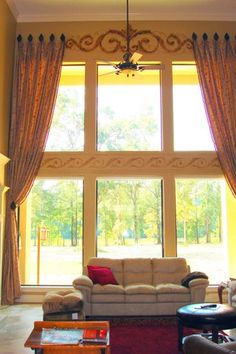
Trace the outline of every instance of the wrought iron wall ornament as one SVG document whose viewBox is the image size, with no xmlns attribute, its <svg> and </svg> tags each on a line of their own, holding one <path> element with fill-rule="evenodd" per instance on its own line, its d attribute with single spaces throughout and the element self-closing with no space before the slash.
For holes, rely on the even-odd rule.
<svg viewBox="0 0 236 354">
<path fill-rule="evenodd" d="M 156 52 L 160 49 L 166 52 L 173 53 L 183 50 L 192 50 L 192 40 L 183 35 L 181 36 L 172 33 L 167 36 L 163 34 L 157 34 L 150 30 L 139 30 L 133 29 L 131 25 L 129 29 L 130 39 L 130 49 L 132 52 L 139 51 L 146 53 L 152 53 Z M 90 52 L 98 48 L 99 49 L 106 53 L 114 53 L 119 51 L 124 52 L 126 51 L 126 30 L 119 30 L 111 29 L 102 34 L 101 34 L 96 37 L 96 35 L 86 34 L 79 39 L 71 38 L 66 41 L 66 48 L 78 50 L 85 52 Z"/>
</svg>

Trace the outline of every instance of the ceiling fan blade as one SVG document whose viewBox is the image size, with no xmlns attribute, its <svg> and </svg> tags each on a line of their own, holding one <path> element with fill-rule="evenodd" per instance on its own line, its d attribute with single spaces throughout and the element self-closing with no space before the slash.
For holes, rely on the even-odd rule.
<svg viewBox="0 0 236 354">
<path fill-rule="evenodd" d="M 97 60 L 98 65 L 110 65 L 108 66 L 113 65 L 111 66 L 116 67 L 117 63 L 116 65 L 114 62 L 103 60 Z"/>
<path fill-rule="evenodd" d="M 143 55 L 137 52 L 133 53 L 130 59 L 131 62 L 133 63 L 137 63 Z"/>
<path fill-rule="evenodd" d="M 117 73 L 117 72 L 115 69 L 114 71 L 110 71 L 99 75 L 99 77 L 103 76 L 107 76 L 112 75 Z"/>
<path fill-rule="evenodd" d="M 163 64 L 153 64 L 151 65 L 143 65 L 138 67 L 138 68 L 140 71 L 147 70 L 163 70 L 165 68 Z"/>
</svg>

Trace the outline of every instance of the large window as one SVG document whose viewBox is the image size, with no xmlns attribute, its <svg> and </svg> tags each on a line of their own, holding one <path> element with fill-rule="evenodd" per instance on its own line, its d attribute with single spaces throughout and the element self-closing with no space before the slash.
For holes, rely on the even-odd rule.
<svg viewBox="0 0 236 354">
<path fill-rule="evenodd" d="M 193 271 L 201 270 L 208 273 L 211 285 L 233 275 L 227 268 L 236 269 L 231 253 L 236 243 L 232 241 L 236 228 L 229 216 L 234 209 L 230 205 L 230 214 L 225 193 L 225 183 L 212 142 L 198 82 L 196 68 L 192 61 L 176 62 L 174 53 L 168 53 L 173 60 L 163 60 L 162 70 L 149 70 L 138 72 L 134 76 L 116 75 L 113 65 L 98 64 L 88 53 L 88 61 L 84 65 L 72 63 L 63 67 L 53 121 L 40 171 L 24 210 L 20 210 L 21 225 L 20 236 L 20 263 L 22 284 L 41 285 L 71 285 L 74 278 L 83 273 L 90 257 L 185 257 Z"/>
<path fill-rule="evenodd" d="M 98 213 L 97 242 L 98 248 L 97 255 L 100 257 L 141 257 L 162 257 L 162 195 L 161 180 L 157 179 L 140 179 L 136 180 L 132 179 L 103 179 L 97 181 L 98 199 L 97 197 Z"/>
<path fill-rule="evenodd" d="M 206 116 L 199 85 L 196 68 L 195 64 L 175 64 L 173 67 L 173 96 L 174 118 L 174 149 L 177 151 L 210 151 L 214 150 L 213 141 L 212 143 Z"/>
<path fill-rule="evenodd" d="M 158 70 L 152 71 L 145 71 L 141 73 L 137 73 L 134 77 L 127 77 L 124 75 L 116 75 L 112 74 L 113 66 L 98 65 L 98 130 L 97 143 L 99 151 L 142 151 L 161 150 L 161 129 L 160 106 L 160 75 Z"/>
<path fill-rule="evenodd" d="M 84 148 L 84 109 L 85 88 L 84 84 L 85 76 L 85 67 L 82 65 L 63 65 L 59 89 L 54 115 L 46 147 L 46 151 L 82 151 Z"/>
<path fill-rule="evenodd" d="M 227 265 L 224 251 L 226 238 L 225 233 L 223 228 L 225 211 L 223 208 L 225 197 L 225 186 L 222 179 L 197 179 L 176 179 L 176 195 L 177 203 L 176 207 L 177 219 L 177 230 L 178 256 L 185 257 L 193 270 L 199 270 L 207 272 L 209 279 L 212 284 L 216 284 L 221 279 L 227 279 Z"/>
<path fill-rule="evenodd" d="M 27 262 L 25 267 L 22 271 L 21 277 L 24 284 L 43 285 L 64 285 L 71 284 L 74 278 L 82 272 L 83 222 L 83 182 L 79 180 L 40 179 L 35 182 L 30 196 L 31 202 L 31 207 L 30 238 L 27 242 L 27 246 L 22 250 L 23 254 L 20 254 L 20 259 L 23 255 L 27 257 Z"/>
</svg>

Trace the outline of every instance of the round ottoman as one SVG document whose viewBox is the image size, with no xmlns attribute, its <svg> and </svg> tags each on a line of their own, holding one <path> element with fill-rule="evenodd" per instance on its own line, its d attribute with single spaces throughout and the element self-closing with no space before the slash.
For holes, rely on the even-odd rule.
<svg viewBox="0 0 236 354">
<path fill-rule="evenodd" d="M 220 330 L 236 328 L 236 308 L 229 305 L 224 304 L 208 303 L 201 303 L 199 304 L 189 304 L 178 308 L 176 314 L 178 322 L 178 346 L 180 351 L 182 347 L 183 333 L 183 327 L 198 329 L 205 331 L 212 331 L 211 337 L 213 342 L 218 342 L 218 333 Z"/>
<path fill-rule="evenodd" d="M 60 290 L 58 291 L 51 291 L 46 294 L 42 305 L 43 311 L 43 320 L 54 320 L 58 321 L 69 320 L 83 320 L 85 317 L 83 309 L 83 297 L 81 291 L 69 290 Z"/>
</svg>

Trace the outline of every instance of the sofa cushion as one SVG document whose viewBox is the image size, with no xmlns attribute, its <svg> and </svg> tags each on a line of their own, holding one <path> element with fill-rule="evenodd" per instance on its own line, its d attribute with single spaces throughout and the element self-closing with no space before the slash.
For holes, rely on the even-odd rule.
<svg viewBox="0 0 236 354">
<path fill-rule="evenodd" d="M 115 285 L 109 284 L 102 286 L 99 284 L 95 284 L 92 289 L 92 294 L 123 294 L 125 293 L 125 289 L 120 285 Z"/>
<path fill-rule="evenodd" d="M 139 258 L 125 258 L 124 261 L 124 285 L 126 286 L 132 284 L 147 284 L 152 285 L 152 268 L 151 259 Z"/>
<path fill-rule="evenodd" d="M 88 270 L 88 274 L 90 278 L 93 282 L 95 284 L 105 285 L 108 284 L 118 285 L 118 284 L 114 276 L 112 270 L 108 267 L 104 267 L 87 265 Z"/>
<path fill-rule="evenodd" d="M 123 284 L 123 260 L 121 259 L 100 258 L 95 257 L 91 257 L 89 260 L 88 265 L 104 267 L 107 267 L 111 269 L 115 278 L 118 283 L 119 284 Z"/>
<path fill-rule="evenodd" d="M 133 284 L 125 287 L 125 293 L 128 294 L 156 294 L 156 289 L 151 285 L 145 284 L 147 285 L 141 284 Z"/>
<path fill-rule="evenodd" d="M 189 289 L 183 286 L 175 284 L 160 284 L 156 286 L 157 297 L 157 301 L 160 302 L 189 302 L 190 300 L 190 293 Z"/>
<path fill-rule="evenodd" d="M 141 284 L 133 284 L 125 287 L 125 302 L 128 303 L 155 303 L 157 299 L 156 290 L 152 285 L 146 284 L 147 285 Z"/>
<path fill-rule="evenodd" d="M 123 294 L 111 294 L 107 293 L 109 294 L 92 294 L 91 298 L 92 302 L 92 306 L 99 303 L 108 304 L 114 303 L 119 304 L 124 304 L 125 302 L 125 295 Z M 109 317 L 109 311 L 107 314 L 103 313 L 103 315 L 108 315 Z"/>
<path fill-rule="evenodd" d="M 171 257 L 167 258 L 153 258 L 152 260 L 153 272 L 153 285 L 156 286 L 159 284 L 171 283 L 176 284 L 181 284 L 181 280 L 186 276 L 189 271 L 186 261 L 184 258 Z"/>
<path fill-rule="evenodd" d="M 119 285 L 112 285 L 110 284 L 102 286 L 98 284 L 93 285 L 92 294 L 92 302 L 95 303 L 115 303 L 124 302 L 125 300 L 125 292 L 123 287 Z"/>
<path fill-rule="evenodd" d="M 156 292 L 159 293 L 165 293 L 163 294 L 170 293 L 175 293 L 173 294 L 180 293 L 189 293 L 189 289 L 181 285 L 179 285 L 170 283 L 168 284 L 160 284 L 156 286 Z"/>
</svg>

